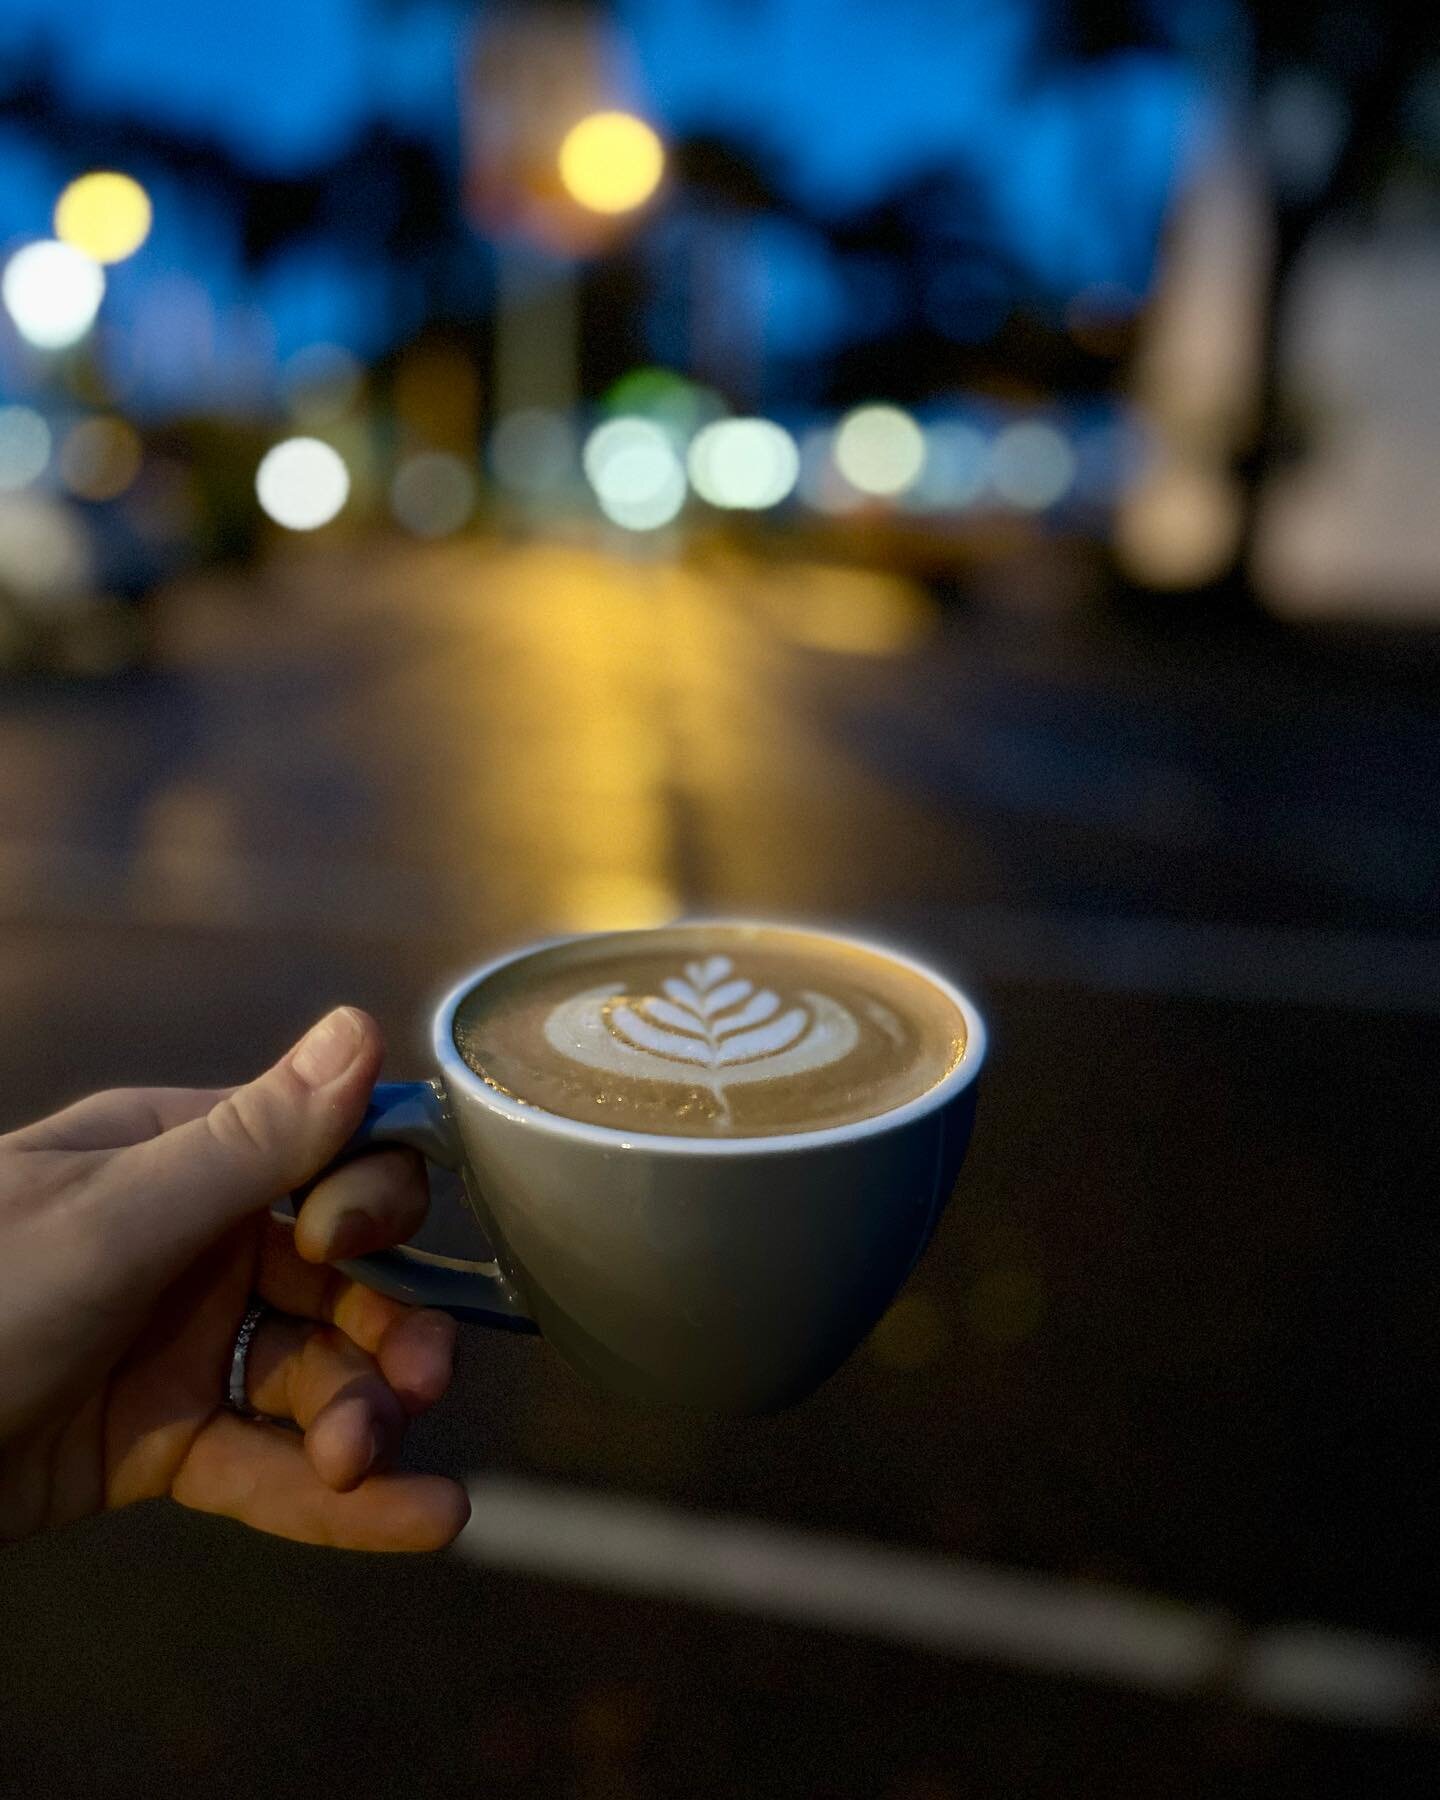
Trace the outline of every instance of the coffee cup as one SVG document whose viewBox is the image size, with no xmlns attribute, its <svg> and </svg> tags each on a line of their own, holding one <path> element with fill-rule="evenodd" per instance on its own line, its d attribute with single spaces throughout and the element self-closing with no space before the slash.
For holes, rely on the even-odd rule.
<svg viewBox="0 0 1440 1800">
<path fill-rule="evenodd" d="M 648 930 L 554 940 L 500 957 L 464 976 L 437 1006 L 433 1020 L 434 1079 L 379 1085 L 347 1155 L 397 1142 L 460 1174 L 483 1243 L 468 1261 L 404 1245 L 340 1264 L 353 1277 L 391 1296 L 499 1328 L 540 1333 L 580 1372 L 627 1397 L 737 1415 L 773 1411 L 805 1397 L 844 1361 L 889 1307 L 929 1240 L 958 1174 L 970 1137 L 987 1033 L 973 1002 L 941 974 L 897 950 L 826 931 L 732 921 L 695 921 Z"/>
</svg>

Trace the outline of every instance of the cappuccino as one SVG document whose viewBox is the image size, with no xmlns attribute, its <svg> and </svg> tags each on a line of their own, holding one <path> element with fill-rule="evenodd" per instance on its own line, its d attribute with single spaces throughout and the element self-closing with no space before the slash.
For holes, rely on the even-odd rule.
<svg viewBox="0 0 1440 1800">
<path fill-rule="evenodd" d="M 877 951 L 790 928 L 699 923 L 592 938 L 550 947 L 501 967 L 462 999 L 453 1018 L 455 1047 L 475 1074 L 508 1098 L 555 1115 L 624 1132 L 693 1137 L 743 1137 L 801 1133 L 850 1123 L 891 1111 L 931 1090 L 953 1070 L 966 1051 L 965 1019 L 946 993 L 916 970 Z"/>
</svg>

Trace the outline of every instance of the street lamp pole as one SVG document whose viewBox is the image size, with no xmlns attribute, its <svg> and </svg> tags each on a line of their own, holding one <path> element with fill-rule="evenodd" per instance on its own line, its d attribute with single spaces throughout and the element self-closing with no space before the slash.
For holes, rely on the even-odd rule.
<svg viewBox="0 0 1440 1800">
<path fill-rule="evenodd" d="M 558 11 L 513 5 L 489 16 L 478 37 L 470 71 L 467 196 L 471 216 L 493 245 L 495 277 L 492 411 L 496 417 L 534 407 L 570 414 L 580 399 L 579 262 L 612 244 L 624 217 L 644 205 L 660 183 L 665 158 L 652 128 L 630 113 L 605 109 L 605 98 L 625 86 L 612 25 L 588 8 Z"/>
</svg>

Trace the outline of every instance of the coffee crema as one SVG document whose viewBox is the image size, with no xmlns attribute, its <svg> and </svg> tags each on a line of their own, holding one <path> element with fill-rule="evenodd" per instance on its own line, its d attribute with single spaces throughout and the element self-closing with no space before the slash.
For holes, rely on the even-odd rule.
<svg viewBox="0 0 1440 1800">
<path fill-rule="evenodd" d="M 822 935 L 778 927 L 697 924 L 602 936 L 550 947 L 502 967 L 462 998 L 455 1015 L 453 1041 L 468 1066 L 498 1092 L 553 1114 L 626 1132 L 693 1137 L 787 1135 L 837 1126 L 889 1112 L 936 1087 L 964 1056 L 965 1020 L 949 996 L 918 972 L 881 954 Z"/>
</svg>

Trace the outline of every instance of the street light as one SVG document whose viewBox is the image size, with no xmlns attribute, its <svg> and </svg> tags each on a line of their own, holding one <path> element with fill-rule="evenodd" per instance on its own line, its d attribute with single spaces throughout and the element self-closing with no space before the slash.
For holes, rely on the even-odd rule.
<svg viewBox="0 0 1440 1800">
<path fill-rule="evenodd" d="M 99 264 L 115 264 L 128 258 L 141 247 L 149 235 L 153 216 L 151 202 L 144 188 L 131 176 L 115 171 L 95 171 L 77 178 L 64 189 L 54 210 L 55 237 Z"/>
<path fill-rule="evenodd" d="M 657 133 L 641 119 L 625 112 L 605 111 L 583 118 L 568 131 L 559 148 L 559 172 L 569 196 L 588 211 L 610 216 L 631 212 L 649 200 L 661 182 L 665 163 L 664 151 Z"/>
</svg>

